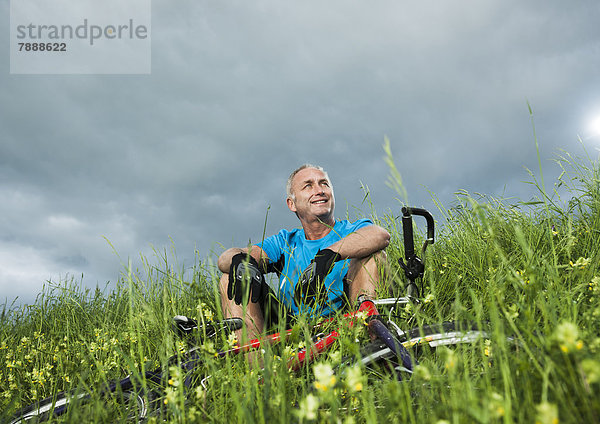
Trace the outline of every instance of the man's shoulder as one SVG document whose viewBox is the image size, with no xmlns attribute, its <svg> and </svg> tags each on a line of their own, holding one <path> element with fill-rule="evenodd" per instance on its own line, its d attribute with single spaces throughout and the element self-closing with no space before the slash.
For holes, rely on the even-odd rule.
<svg viewBox="0 0 600 424">
<path fill-rule="evenodd" d="M 281 240 L 288 241 L 303 235 L 303 230 L 299 228 L 289 230 L 287 229 L 281 229 L 280 231 L 273 235 L 267 238 L 267 240 L 269 239 L 274 240 L 272 239 L 277 239 Z"/>
<path fill-rule="evenodd" d="M 292 237 L 302 234 L 303 234 L 303 229 L 301 228 L 294 228 L 290 230 L 288 229 L 282 229 L 277 233 L 284 236 Z"/>
<path fill-rule="evenodd" d="M 346 219 L 337 221 L 336 224 L 339 228 L 342 228 L 351 230 L 355 230 L 369 225 L 373 225 L 373 223 L 370 219 L 364 218 L 363 219 L 359 219 L 352 222 Z"/>
</svg>

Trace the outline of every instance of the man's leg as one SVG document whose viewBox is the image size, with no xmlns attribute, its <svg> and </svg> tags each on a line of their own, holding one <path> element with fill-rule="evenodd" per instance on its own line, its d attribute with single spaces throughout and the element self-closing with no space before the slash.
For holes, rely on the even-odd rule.
<svg viewBox="0 0 600 424">
<path fill-rule="evenodd" d="M 221 277 L 219 285 L 223 313 L 225 318 L 239 317 L 243 319 L 245 323 L 248 340 L 256 338 L 263 331 L 264 321 L 263 314 L 259 304 L 257 303 L 248 302 L 248 306 L 237 305 L 233 300 L 229 300 L 227 293 L 227 288 L 229 281 L 229 274 L 225 273 Z M 242 342 L 243 338 L 243 329 L 236 332 L 239 341 Z"/>
<path fill-rule="evenodd" d="M 368 296 L 373 299 L 377 297 L 376 293 L 380 286 L 380 273 L 378 268 L 378 264 L 383 265 L 387 260 L 387 254 L 383 250 L 370 256 L 363 258 L 351 260 L 346 279 L 349 285 L 349 299 L 352 305 L 356 302 L 357 297 L 363 294 Z"/>
</svg>

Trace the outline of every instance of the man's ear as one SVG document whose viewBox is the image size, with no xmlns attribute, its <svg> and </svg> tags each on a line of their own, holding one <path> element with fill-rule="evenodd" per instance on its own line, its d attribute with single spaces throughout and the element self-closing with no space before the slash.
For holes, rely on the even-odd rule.
<svg viewBox="0 0 600 424">
<path fill-rule="evenodd" d="M 294 212 L 298 211 L 296 209 L 295 203 L 289 196 L 286 200 L 287 205 L 289 209 L 293 212 Z"/>
</svg>

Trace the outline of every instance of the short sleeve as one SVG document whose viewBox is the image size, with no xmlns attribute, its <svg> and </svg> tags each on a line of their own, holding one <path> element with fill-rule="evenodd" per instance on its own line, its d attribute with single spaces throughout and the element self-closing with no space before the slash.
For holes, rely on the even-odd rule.
<svg viewBox="0 0 600 424">
<path fill-rule="evenodd" d="M 368 219 L 364 218 L 366 219 L 361 219 L 356 221 L 352 224 L 353 228 L 352 230 L 355 231 L 361 228 L 367 227 L 368 226 L 373 225 L 373 222 L 369 219 Z"/>
<path fill-rule="evenodd" d="M 283 253 L 283 250 L 286 243 L 287 237 L 286 235 L 287 231 L 281 230 L 280 232 L 274 235 L 267 238 L 262 242 L 255 245 L 259 247 L 268 255 L 270 262 L 277 262 Z"/>
</svg>

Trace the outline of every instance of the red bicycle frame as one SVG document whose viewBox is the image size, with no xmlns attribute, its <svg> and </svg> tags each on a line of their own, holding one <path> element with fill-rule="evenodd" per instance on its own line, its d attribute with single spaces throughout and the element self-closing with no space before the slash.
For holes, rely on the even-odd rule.
<svg viewBox="0 0 600 424">
<path fill-rule="evenodd" d="M 339 336 L 340 332 L 336 329 L 326 334 L 321 336 L 312 346 L 301 349 L 288 363 L 289 368 L 293 370 L 297 370 L 303 367 L 306 363 L 310 363 L 314 357 L 326 351 L 332 346 Z M 265 343 L 271 345 L 280 342 L 291 335 L 292 330 L 288 329 L 281 333 L 274 333 L 260 338 L 256 338 L 243 345 L 219 352 L 218 355 L 222 357 L 229 355 L 249 352 L 260 349 Z M 370 300 L 365 300 L 360 304 L 359 309 L 342 315 L 346 318 L 351 318 L 348 326 L 353 327 L 355 320 L 355 316 L 366 312 L 366 317 L 379 315 L 376 305 Z M 372 330 L 376 326 L 372 326 L 369 322 L 368 328 L 373 338 L 374 336 Z M 335 319 L 330 317 L 324 322 L 329 322 Z M 314 327 L 318 328 L 322 323 Z"/>
</svg>

